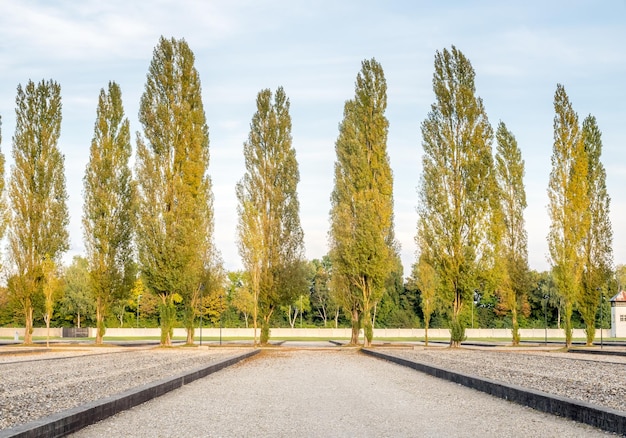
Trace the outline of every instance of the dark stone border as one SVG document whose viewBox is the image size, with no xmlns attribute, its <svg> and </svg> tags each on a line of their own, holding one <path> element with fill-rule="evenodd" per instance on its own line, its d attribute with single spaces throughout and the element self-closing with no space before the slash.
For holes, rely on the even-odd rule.
<svg viewBox="0 0 626 438">
<path fill-rule="evenodd" d="M 575 348 L 573 349 L 568 349 L 569 354 L 570 353 L 593 354 L 597 355 L 614 356 L 626 356 L 626 351 L 606 350 L 600 349 L 596 350 L 590 349 L 579 349 Z"/>
<path fill-rule="evenodd" d="M 475 389 L 500 398 L 544 412 L 573 420 L 596 427 L 603 430 L 622 435 L 626 435 L 626 413 L 614 409 L 601 407 L 584 402 L 514 385 L 507 384 L 493 380 L 463 374 L 405 359 L 392 356 L 368 349 L 361 349 L 363 353 L 423 372 L 427 374 Z"/>
<path fill-rule="evenodd" d="M 194 370 L 128 390 L 119 394 L 95 401 L 48 416 L 41 419 L 0 431 L 0 438 L 10 438 L 62 437 L 135 406 L 165 394 L 184 385 L 235 364 L 260 352 L 256 349 L 249 352 L 202 367 Z"/>
</svg>

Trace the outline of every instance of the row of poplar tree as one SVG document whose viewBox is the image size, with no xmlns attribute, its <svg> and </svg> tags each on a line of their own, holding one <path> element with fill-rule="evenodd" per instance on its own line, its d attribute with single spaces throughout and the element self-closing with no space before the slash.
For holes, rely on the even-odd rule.
<svg viewBox="0 0 626 438">
<path fill-rule="evenodd" d="M 90 285 L 96 309 L 97 343 L 102 342 L 112 304 L 129 293 L 140 277 L 145 288 L 158 298 L 162 345 L 170 345 L 175 324 L 182 323 L 187 330 L 187 343 L 193 342 L 195 320 L 204 310 L 203 292 L 223 287 L 225 274 L 213 238 L 213 198 L 209 172 L 209 136 L 201 96 L 201 86 L 192 51 L 184 40 L 161 38 L 153 54 L 138 115 L 144 133 L 137 133 L 135 169 L 131 171 L 131 136 L 119 86 L 112 81 L 100 94 L 89 160 L 84 178 L 83 226 Z M 526 206 L 523 161 L 515 138 L 501 121 L 496 131 L 496 155 L 491 154 L 494 135 L 481 99 L 476 96 L 473 69 L 468 59 L 454 47 L 436 53 L 433 84 L 436 100 L 422 125 L 423 169 L 419 192 L 418 257 L 412 275 L 419 290 L 426 329 L 434 311 L 448 316 L 454 346 L 464 339 L 463 309 L 477 290 L 497 296 L 501 308 L 511 313 L 514 344 L 519 341 L 518 316 L 530 283 L 523 212 Z M 387 152 L 387 87 L 382 66 L 374 59 L 364 61 L 356 80 L 354 98 L 346 102 L 336 144 L 334 187 L 331 196 L 329 243 L 330 292 L 352 322 L 352 343 L 357 343 L 362 328 L 366 345 L 371 345 L 376 309 L 389 285 L 402 271 L 394 230 L 392 173 Z M 309 289 L 297 193 L 299 170 L 292 142 L 289 101 L 283 89 L 259 91 L 248 137 L 244 144 L 245 174 L 236 187 L 238 210 L 237 242 L 253 304 L 251 310 L 256 342 L 260 324 L 260 343 L 267 343 L 273 314 Z M 25 344 L 31 341 L 34 302 L 44 297 L 47 325 L 51 320 L 54 294 L 59 287 L 58 263 L 68 244 L 64 159 L 57 146 L 61 121 L 60 85 L 52 81 L 30 82 L 24 88 L 18 85 L 12 166 L 2 224 L 8 225 L 9 257 L 8 297 L 22 309 L 26 328 Z M 562 86 L 558 85 L 555 97 L 554 146 L 549 189 L 551 226 L 549 240 L 553 279 L 563 303 L 567 343 L 571 342 L 571 317 L 574 308 L 583 316 L 589 342 L 593 341 L 596 310 L 612 269 L 612 238 L 604 168 L 600 162 L 601 138 L 594 117 L 588 116 L 581 126 Z"/>
</svg>

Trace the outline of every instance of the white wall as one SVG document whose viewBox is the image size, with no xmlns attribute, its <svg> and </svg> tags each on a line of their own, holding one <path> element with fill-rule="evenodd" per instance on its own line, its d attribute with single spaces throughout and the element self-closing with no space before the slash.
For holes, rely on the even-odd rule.
<svg viewBox="0 0 626 438">
<path fill-rule="evenodd" d="M 281 338 L 297 337 L 302 338 L 350 338 L 352 331 L 348 328 L 335 329 L 331 328 L 272 328 L 270 337 Z M 107 328 L 105 338 L 128 337 L 160 337 L 160 328 Z M 374 337 L 379 339 L 384 338 L 424 338 L 425 329 L 374 329 Z M 511 329 L 466 329 L 466 335 L 470 338 L 511 338 Z M 221 328 L 221 334 L 223 338 L 241 337 L 250 338 L 254 336 L 254 328 Z M 520 329 L 520 334 L 523 339 L 535 338 L 543 339 L 546 333 L 545 329 Z M 0 328 L 0 337 L 13 338 L 16 331 L 23 340 L 24 328 Z M 429 329 L 428 335 L 430 339 L 441 338 L 450 338 L 449 329 Z M 626 337 L 626 322 L 617 325 L 620 330 L 615 334 L 607 329 L 603 331 L 603 337 Z M 202 328 L 202 338 L 218 338 L 220 334 L 220 328 Z M 547 329 L 548 338 L 564 339 L 564 329 Z M 32 336 L 45 337 L 47 333 L 46 328 L 35 328 Z M 62 328 L 50 328 L 50 337 L 62 337 Z M 175 328 L 174 337 L 185 337 L 187 332 L 182 328 Z M 584 329 L 574 329 L 573 337 L 578 338 L 585 338 Z M 96 337 L 96 328 L 89 328 L 89 337 Z M 200 331 L 197 327 L 194 334 L 197 340 L 200 335 Z M 611 309 L 619 309 L 626 315 L 626 306 Z M 596 339 L 600 339 L 600 331 L 596 330 Z M 261 336 L 259 330 L 256 336 Z M 613 321 L 613 327 L 617 326 Z"/>
<path fill-rule="evenodd" d="M 620 321 L 620 315 L 626 315 L 626 306 L 611 306 L 611 337 L 626 337 L 626 321 Z"/>
</svg>

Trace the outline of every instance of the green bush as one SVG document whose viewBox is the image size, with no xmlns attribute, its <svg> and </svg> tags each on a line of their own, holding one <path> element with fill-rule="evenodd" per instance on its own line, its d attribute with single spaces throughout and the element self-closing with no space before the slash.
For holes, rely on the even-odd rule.
<svg viewBox="0 0 626 438">
<path fill-rule="evenodd" d="M 451 320 L 450 326 L 451 340 L 453 344 L 459 344 L 466 339 L 465 332 L 465 328 L 460 321 L 456 320 Z"/>
</svg>

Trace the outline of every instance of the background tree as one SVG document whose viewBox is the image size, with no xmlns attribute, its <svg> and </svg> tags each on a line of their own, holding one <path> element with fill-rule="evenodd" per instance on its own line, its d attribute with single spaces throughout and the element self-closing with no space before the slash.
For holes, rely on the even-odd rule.
<svg viewBox="0 0 626 438">
<path fill-rule="evenodd" d="M 139 117 L 145 138 L 138 134 L 136 172 L 139 190 L 137 242 L 141 271 L 147 288 L 160 298 L 161 344 L 170 345 L 177 311 L 175 302 L 179 296 L 187 308 L 198 309 L 194 300 L 206 270 L 211 266 L 213 221 L 211 182 L 207 173 L 209 161 L 209 137 L 201 96 L 201 86 L 198 73 L 194 66 L 194 55 L 184 40 L 166 39 L 162 37 L 154 51 L 140 105 Z M 184 318 L 188 343 L 193 337 L 193 318 Z"/>
<path fill-rule="evenodd" d="M 610 206 L 610 199 L 606 186 L 606 172 L 600 160 L 602 149 L 601 133 L 597 125 L 596 118 L 590 115 L 582 123 L 582 139 L 588 163 L 586 187 L 587 192 L 589 220 L 587 229 L 583 239 L 583 254 L 584 260 L 581 286 L 577 300 L 577 307 L 585 323 L 586 339 L 587 345 L 592 345 L 595 336 L 596 314 L 602 296 L 608 294 L 608 286 L 612 273 L 612 228 L 609 216 Z"/>
<path fill-rule="evenodd" d="M 306 290 L 306 280 L 303 259 L 303 234 L 300 224 L 297 191 L 299 173 L 295 150 L 292 146 L 290 104 L 283 88 L 279 86 L 272 101 L 272 92 L 268 88 L 258 93 L 256 104 L 257 110 L 252 119 L 248 139 L 244 144 L 244 155 L 246 172 L 237 185 L 236 192 L 239 203 L 238 208 L 239 219 L 238 230 L 239 251 L 246 269 L 250 275 L 252 292 L 255 302 L 255 308 L 253 316 L 256 343 L 257 316 L 262 316 L 261 344 L 268 343 L 270 318 L 277 307 L 288 302 Z"/>
<path fill-rule="evenodd" d="M 50 323 L 52 318 L 54 306 L 59 297 L 62 292 L 62 282 L 57 271 L 57 267 L 52 259 L 46 255 L 42 263 L 42 287 L 45 303 L 45 310 L 44 319 L 46 323 L 47 334 L 46 339 L 46 346 L 49 347 L 50 329 Z"/>
<path fill-rule="evenodd" d="M 249 274 L 245 271 L 228 272 L 229 287 L 228 285 L 228 295 L 230 300 L 230 304 L 239 312 L 243 315 L 246 329 L 249 325 L 249 318 L 254 311 L 255 304 L 253 295 L 251 291 Z"/>
<path fill-rule="evenodd" d="M 307 293 L 303 293 L 298 296 L 294 297 L 291 303 L 281 306 L 281 308 L 285 313 L 288 318 L 288 321 L 291 328 L 295 328 L 295 327 L 299 317 L 302 325 L 302 319 L 305 312 L 310 312 L 311 308 L 310 295 Z"/>
<path fill-rule="evenodd" d="M 512 323 L 512 345 L 518 345 L 520 340 L 518 315 L 525 301 L 525 295 L 529 285 L 529 275 L 527 245 L 527 233 L 525 228 L 524 211 L 527 205 L 523 178 L 525 173 L 523 160 L 516 139 L 503 122 L 499 122 L 496 134 L 497 144 L 495 162 L 496 178 L 498 185 L 499 203 L 498 207 L 501 214 L 502 227 L 497 244 L 502 271 L 500 276 L 501 280 L 497 286 L 502 310 L 510 311 Z"/>
<path fill-rule="evenodd" d="M 344 278 L 334 283 L 343 285 L 340 290 L 346 295 L 342 301 L 346 310 L 350 312 L 352 321 L 352 343 L 358 343 L 358 332 L 363 324 L 365 336 L 365 346 L 371 345 L 373 334 L 372 311 L 383 296 L 386 282 L 393 268 L 395 249 L 393 226 L 393 181 L 387 150 L 388 119 L 384 115 L 387 103 L 387 87 L 382 66 L 374 59 L 363 61 L 355 86 L 355 98 L 345 103 L 343 120 L 339 128 L 339 135 L 335 146 L 336 154 L 334 188 L 331 196 L 330 229 L 330 254 L 334 276 Z"/>
<path fill-rule="evenodd" d="M 202 288 L 198 290 L 198 304 L 201 314 L 206 317 L 203 321 L 208 321 L 214 324 L 221 323 L 222 315 L 228 306 L 227 287 L 226 289 L 227 275 L 221 270 L 221 259 L 218 264 L 206 270 L 202 280 Z M 213 260 L 219 260 L 218 256 Z M 187 341 L 190 342 L 189 338 Z"/>
<path fill-rule="evenodd" d="M 92 319 L 95 312 L 94 300 L 89 273 L 89 267 L 88 260 L 84 257 L 78 256 L 74 256 L 70 265 L 66 268 L 63 276 L 64 292 L 60 303 L 62 312 L 76 327 L 80 328 L 83 320 Z"/>
<path fill-rule="evenodd" d="M 140 275 L 133 284 L 133 287 L 131 291 L 131 299 L 132 303 L 129 306 L 130 310 L 134 311 L 135 326 L 139 327 L 157 327 L 158 325 L 159 301 L 160 303 L 159 297 L 149 292 L 145 286 Z"/>
<path fill-rule="evenodd" d="M 5 157 L 0 148 L 0 240 L 4 238 L 6 230 L 7 225 L 10 217 L 9 212 L 7 207 L 5 189 Z M 1 128 L 2 124 L 2 119 L 0 115 L 0 146 L 2 142 Z"/>
<path fill-rule="evenodd" d="M 329 257 L 326 254 L 321 260 L 317 259 L 313 259 L 310 263 L 311 276 L 310 285 L 311 306 L 318 317 L 322 320 L 324 327 L 327 326 L 328 319 L 334 315 L 338 308 L 332 297 L 330 290 L 330 284 L 331 262 Z"/>
<path fill-rule="evenodd" d="M 414 312 L 414 300 L 407 294 L 408 290 L 405 287 L 403 266 L 399 254 L 395 253 L 392 258 L 392 268 L 388 277 L 385 283 L 385 290 L 381 299 L 375 306 L 372 321 L 373 326 L 392 328 L 412 328 L 420 325 L 419 319 Z"/>
<path fill-rule="evenodd" d="M 84 195 L 83 218 L 84 236 L 91 281 L 91 289 L 95 300 L 97 329 L 95 344 L 102 344 L 106 329 L 105 318 L 115 300 L 128 300 L 135 276 L 132 241 L 134 222 L 135 189 L 129 164 L 131 153 L 129 122 L 124 116 L 121 89 L 115 82 L 110 82 L 107 91 L 102 89 L 99 96 L 94 134 L 91 144 L 90 155 L 84 178 Z"/>
<path fill-rule="evenodd" d="M 425 338 L 424 340 L 425 346 L 428 346 L 428 331 L 430 324 L 431 316 L 435 309 L 436 305 L 437 278 L 436 273 L 433 267 L 427 263 L 425 259 L 420 257 L 418 263 L 414 265 L 414 270 L 413 277 L 420 292 L 421 300 L 421 306 L 423 314 L 425 333 Z"/>
<path fill-rule="evenodd" d="M 572 338 L 572 319 L 573 308 L 580 291 L 584 263 L 583 250 L 583 242 L 589 227 L 589 204 L 587 184 L 588 176 L 588 160 L 583 139 L 579 130 L 578 117 L 574 111 L 563 86 L 558 83 L 554 101 L 555 114 L 554 123 L 554 141 L 552 159 L 552 170 L 550 174 L 548 193 L 549 199 L 550 231 L 548 237 L 549 251 L 556 288 L 563 300 L 564 314 L 564 327 L 567 347 L 571 346 Z"/>
<path fill-rule="evenodd" d="M 24 343 L 32 344 L 33 303 L 42 293 L 42 264 L 46 255 L 56 263 L 69 246 L 67 227 L 69 219 L 66 203 L 67 199 L 64 170 L 64 158 L 57 147 L 61 124 L 61 100 L 60 87 L 55 81 L 42 81 L 36 85 L 30 80 L 24 89 L 18 84 L 16 102 L 16 126 L 13 141 L 13 160 L 9 190 L 12 217 L 9 235 L 9 252 L 15 274 L 10 285 L 11 298 L 19 303 L 25 318 L 25 332 Z"/>
<path fill-rule="evenodd" d="M 461 315 L 465 302 L 471 299 L 478 285 L 478 278 L 485 263 L 484 259 L 490 252 L 490 227 L 493 211 L 494 174 L 491 147 L 493 133 L 481 99 L 475 96 L 475 74 L 470 62 L 462 52 L 453 47 L 436 53 L 433 84 L 436 100 L 421 127 L 423 139 L 423 171 L 419 192 L 420 197 L 417 242 L 420 255 L 434 269 L 439 280 L 439 290 L 443 302 L 448 303 L 452 336 L 451 345 L 457 347 L 464 338 L 464 326 Z"/>
<path fill-rule="evenodd" d="M 618 264 L 615 268 L 615 277 L 617 284 L 617 293 L 623 290 L 626 286 L 626 264 Z"/>
</svg>

